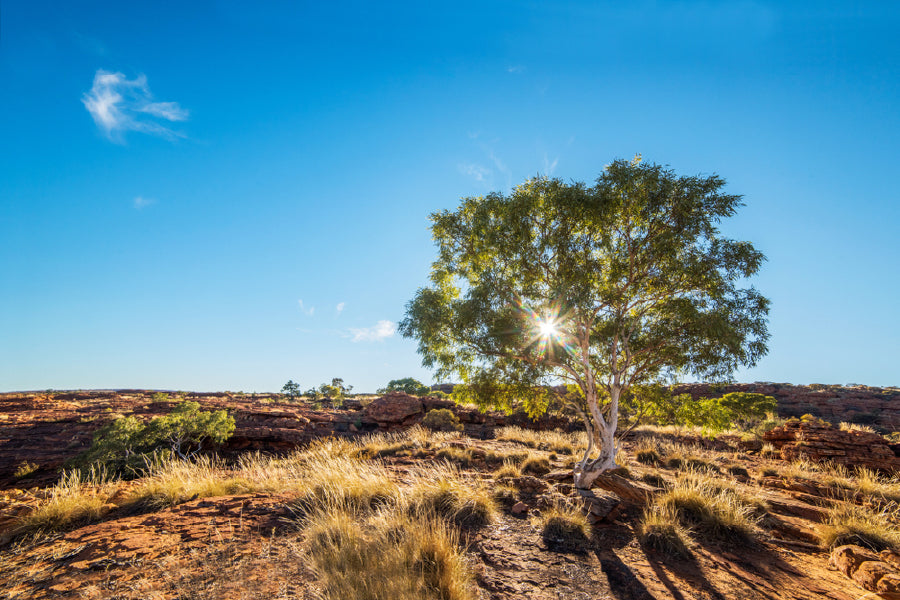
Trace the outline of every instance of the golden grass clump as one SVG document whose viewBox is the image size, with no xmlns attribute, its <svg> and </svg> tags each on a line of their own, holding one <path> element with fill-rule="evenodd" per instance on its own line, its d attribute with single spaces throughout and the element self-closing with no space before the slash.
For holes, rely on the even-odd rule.
<svg viewBox="0 0 900 600">
<path fill-rule="evenodd" d="M 440 465 L 423 468 L 414 472 L 411 484 L 403 490 L 405 495 L 403 500 L 411 513 L 432 514 L 447 519 L 458 527 L 466 529 L 479 529 L 494 520 L 497 512 L 497 506 L 491 492 L 478 480 L 465 481 L 455 466 L 446 463 Z"/>
<path fill-rule="evenodd" d="M 322 456 L 306 462 L 304 474 L 300 482 L 301 492 L 297 503 L 302 512 L 306 512 L 318 508 L 351 512 L 366 512 L 386 504 L 394 503 L 399 495 L 399 488 L 392 479 L 388 470 L 380 463 L 364 461 L 348 456 Z"/>
<path fill-rule="evenodd" d="M 501 467 L 494 472 L 494 478 L 499 480 L 509 478 L 516 478 L 522 476 L 522 471 L 519 465 L 512 461 L 506 461 Z"/>
<path fill-rule="evenodd" d="M 133 490 L 127 499 L 126 504 L 140 503 L 155 507 L 172 506 L 195 498 L 221 496 L 252 491 L 258 488 L 243 477 L 229 475 L 221 461 L 207 456 L 201 456 L 192 460 L 183 460 L 175 458 L 163 458 L 149 463 L 146 477 Z"/>
<path fill-rule="evenodd" d="M 640 440 L 634 449 L 635 455 L 635 459 L 640 463 L 648 465 L 656 465 L 661 463 L 662 459 L 659 452 L 656 440 L 652 438 L 645 437 Z"/>
<path fill-rule="evenodd" d="M 552 469 L 548 458 L 537 455 L 531 455 L 521 463 L 520 468 L 522 473 L 534 475 L 543 475 L 547 473 Z"/>
<path fill-rule="evenodd" d="M 678 515 L 679 522 L 711 537 L 736 542 L 750 542 L 756 537 L 759 505 L 749 503 L 753 500 L 742 495 L 712 478 L 708 474 L 697 472 L 688 472 L 680 475 L 670 489 L 656 498 L 657 510 Z"/>
<path fill-rule="evenodd" d="M 578 550 L 586 547 L 590 539 L 591 531 L 587 518 L 581 511 L 567 505 L 557 505 L 544 510 L 538 518 L 542 538 L 549 547 Z"/>
<path fill-rule="evenodd" d="M 515 442 L 538 450 L 551 451 L 563 454 L 573 454 L 587 446 L 583 435 L 566 433 L 558 430 L 539 431 L 529 430 L 514 426 L 505 426 L 496 431 L 496 440 Z"/>
<path fill-rule="evenodd" d="M 370 515 L 363 524 L 354 520 L 353 515 L 343 512 L 318 511 L 307 520 L 305 532 L 309 561 L 321 587 L 321 597 L 325 600 L 394 600 L 476 600 L 475 588 L 455 531 L 437 517 L 418 514 L 413 515 L 394 508 L 389 508 Z"/>
<path fill-rule="evenodd" d="M 679 522 L 679 515 L 672 504 L 656 504 L 645 509 L 637 529 L 638 537 L 643 544 L 655 550 L 671 556 L 684 558 L 690 556 L 691 536 L 690 531 Z"/>
<path fill-rule="evenodd" d="M 454 446 L 448 446 L 439 449 L 435 454 L 436 457 L 452 462 L 464 467 L 472 466 L 474 459 L 471 449 L 465 448 L 461 448 Z"/>
<path fill-rule="evenodd" d="M 74 525 L 98 520 L 105 512 L 108 501 L 115 492 L 115 484 L 109 481 L 105 470 L 92 468 L 85 476 L 78 470 L 64 472 L 57 483 L 49 490 L 49 495 L 28 514 L 21 519 L 17 528 L 18 533 L 40 533 L 67 528 Z"/>
<path fill-rule="evenodd" d="M 877 433 L 873 426 L 867 425 L 854 423 L 844 422 L 839 423 L 839 429 L 842 431 L 853 431 L 869 433 Z"/>
<path fill-rule="evenodd" d="M 900 521 L 900 509 L 895 506 L 878 511 L 868 507 L 847 503 L 843 503 L 832 508 L 824 522 L 820 524 L 817 532 L 823 546 L 827 549 L 846 544 L 857 544 L 878 551 L 890 548 L 900 550 L 900 530 L 897 525 Z"/>
<path fill-rule="evenodd" d="M 513 462 L 517 464 L 521 463 L 531 455 L 531 451 L 521 450 L 488 450 L 485 454 L 485 460 L 490 463 L 509 462 Z"/>
</svg>

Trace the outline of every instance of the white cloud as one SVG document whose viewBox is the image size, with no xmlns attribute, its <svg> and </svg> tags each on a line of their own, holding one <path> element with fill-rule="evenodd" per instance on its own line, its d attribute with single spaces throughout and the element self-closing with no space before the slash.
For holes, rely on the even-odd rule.
<svg viewBox="0 0 900 600">
<path fill-rule="evenodd" d="M 336 305 L 336 316 L 338 316 L 341 314 L 345 307 L 345 302 L 341 302 Z"/>
<path fill-rule="evenodd" d="M 133 199 L 133 207 L 139 210 L 156 203 L 156 199 L 147 198 L 140 196 L 138 196 Z"/>
<path fill-rule="evenodd" d="M 82 101 L 98 127 L 112 141 L 121 141 L 124 134 L 130 130 L 171 139 L 184 135 L 171 129 L 160 121 L 173 122 L 186 121 L 190 113 L 175 102 L 154 102 L 145 75 L 140 75 L 130 81 L 122 73 L 105 71 L 101 69 L 96 72 L 91 90 L 83 95 Z"/>
<path fill-rule="evenodd" d="M 522 65 L 512 65 L 507 67 L 507 72 L 513 74 L 519 74 L 524 72 L 526 68 Z"/>
<path fill-rule="evenodd" d="M 307 316 L 313 316 L 316 307 L 311 306 L 307 308 L 304 304 L 303 300 L 299 298 L 298 302 L 300 310 Z"/>
<path fill-rule="evenodd" d="M 352 328 L 348 330 L 352 335 L 352 342 L 360 342 L 364 341 L 369 342 L 376 341 L 380 341 L 393 336 L 396 332 L 396 323 L 386 320 L 380 320 L 374 326 L 367 328 Z"/>
<path fill-rule="evenodd" d="M 483 182 L 493 173 L 490 169 L 474 163 L 464 163 L 457 166 L 459 167 L 460 172 L 475 179 L 477 182 Z"/>
<path fill-rule="evenodd" d="M 543 160 L 544 170 L 544 175 L 551 176 L 553 175 L 557 166 L 559 161 L 558 157 L 554 158 L 552 162 L 550 162 L 547 155 L 545 152 Z"/>
</svg>

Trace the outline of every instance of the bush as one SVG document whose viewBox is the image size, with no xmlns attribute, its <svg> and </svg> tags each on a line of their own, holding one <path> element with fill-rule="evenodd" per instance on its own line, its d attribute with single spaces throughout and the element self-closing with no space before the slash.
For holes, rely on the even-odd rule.
<svg viewBox="0 0 900 600">
<path fill-rule="evenodd" d="M 422 422 L 422 425 L 434 431 L 463 431 L 463 426 L 457 416 L 450 409 L 432 409 L 427 412 Z"/>
<path fill-rule="evenodd" d="M 151 455 L 169 452 L 182 458 L 194 457 L 202 448 L 205 443 L 220 444 L 229 438 L 235 428 L 234 419 L 223 410 L 215 411 L 200 411 L 198 402 L 185 401 L 178 404 L 169 415 L 157 417 L 145 423 L 134 417 L 121 417 L 105 425 L 94 434 L 91 447 L 73 462 L 78 465 L 103 465 L 114 473 L 123 474 L 143 470 Z"/>
<path fill-rule="evenodd" d="M 380 394 L 385 394 L 391 392 L 403 392 L 412 395 L 419 396 L 432 395 L 430 387 L 413 378 L 402 378 L 404 379 L 391 380 L 385 388 L 381 388 L 376 391 Z"/>
</svg>

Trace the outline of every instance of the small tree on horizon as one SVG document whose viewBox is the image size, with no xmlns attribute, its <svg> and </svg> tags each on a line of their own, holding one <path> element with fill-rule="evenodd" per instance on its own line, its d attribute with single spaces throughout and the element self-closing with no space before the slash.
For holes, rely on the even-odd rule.
<svg viewBox="0 0 900 600">
<path fill-rule="evenodd" d="M 400 379 L 390 380 L 386 387 L 378 389 L 376 393 L 383 394 L 390 392 L 403 392 L 410 395 L 423 396 L 431 393 L 431 388 L 417 379 L 410 377 Z"/>
<path fill-rule="evenodd" d="M 726 181 L 716 176 L 683 177 L 657 164 L 644 164 L 638 156 L 632 161 L 616 160 L 605 169 L 593 186 L 543 177 L 531 178 L 510 193 L 464 198 L 458 210 L 432 213 L 432 234 L 438 248 L 429 287 L 419 289 L 408 305 L 399 331 L 406 337 L 416 338 L 424 366 L 435 368 L 438 380 L 457 378 L 464 383 L 454 390 L 454 399 L 507 410 L 520 401 L 532 416 L 545 413 L 551 401 L 549 386 L 563 382 L 571 388 L 565 399 L 583 421 L 589 446 L 574 470 L 575 485 L 586 489 L 605 471 L 615 467 L 620 399 L 632 385 L 662 381 L 686 372 L 714 380 L 725 380 L 740 366 L 752 366 L 766 353 L 768 300 L 752 287 L 740 288 L 742 281 L 756 273 L 765 257 L 749 243 L 722 237 L 717 225 L 741 206 L 741 196 L 721 193 Z"/>
</svg>

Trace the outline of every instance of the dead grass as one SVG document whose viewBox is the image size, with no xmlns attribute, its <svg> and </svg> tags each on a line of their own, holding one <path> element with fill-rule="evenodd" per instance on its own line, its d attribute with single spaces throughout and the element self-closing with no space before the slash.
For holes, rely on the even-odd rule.
<svg viewBox="0 0 900 600">
<path fill-rule="evenodd" d="M 557 505 L 543 511 L 537 519 L 542 538 L 550 547 L 577 550 L 583 549 L 588 545 L 591 534 L 590 526 L 586 516 L 581 511 L 567 505 Z"/>
<path fill-rule="evenodd" d="M 474 459 L 471 449 L 452 446 L 439 448 L 435 455 L 438 458 L 444 459 L 464 467 L 472 466 Z"/>
<path fill-rule="evenodd" d="M 27 515 L 22 518 L 17 527 L 17 533 L 44 533 L 68 528 L 72 526 L 98 520 L 105 512 L 108 501 L 115 492 L 116 485 L 109 480 L 105 471 L 92 468 L 86 476 L 79 471 L 64 472 L 57 484 L 50 488 L 48 496 Z"/>
<path fill-rule="evenodd" d="M 172 506 L 195 498 L 221 496 L 251 491 L 256 489 L 252 483 L 243 477 L 229 475 L 223 463 L 218 459 L 202 456 L 194 460 L 188 461 L 172 458 L 156 461 L 148 465 L 147 475 L 126 499 L 126 504 L 142 504 L 154 507 Z"/>
<path fill-rule="evenodd" d="M 404 496 L 402 500 L 410 512 L 435 515 L 447 519 L 458 527 L 466 529 L 479 529 L 494 520 L 497 512 L 497 506 L 491 493 L 479 480 L 465 480 L 455 466 L 446 464 L 420 468 L 413 472 L 412 482 L 403 490 Z"/>
<path fill-rule="evenodd" d="M 524 460 L 520 466 L 522 473 L 534 475 L 543 475 L 547 473 L 552 469 L 548 458 L 533 454 Z"/>
<path fill-rule="evenodd" d="M 494 478 L 500 480 L 507 478 L 516 478 L 522 476 L 522 471 L 519 465 L 511 461 L 507 461 L 498 469 L 494 473 Z"/>
<path fill-rule="evenodd" d="M 690 548 L 692 544 L 690 530 L 680 523 L 677 511 L 672 504 L 656 504 L 645 509 L 642 517 L 638 524 L 637 533 L 640 540 L 644 545 L 662 553 L 675 557 L 684 558 L 690 556 Z"/>
<path fill-rule="evenodd" d="M 820 525 L 817 532 L 823 547 L 829 550 L 837 546 L 847 544 L 857 544 L 878 551 L 889 548 L 900 549 L 900 531 L 897 526 L 900 521 L 900 509 L 896 506 L 879 510 L 848 503 L 843 503 L 831 509 L 825 522 Z"/>
<path fill-rule="evenodd" d="M 853 431 L 869 433 L 876 433 L 876 430 L 872 426 L 861 424 L 845 422 L 841 422 L 839 425 L 839 429 L 842 431 Z"/>
<path fill-rule="evenodd" d="M 583 433 L 566 433 L 558 430 L 540 431 L 529 430 L 513 426 L 508 426 L 497 429 L 496 440 L 515 442 L 539 450 L 556 452 L 562 454 L 574 454 L 579 450 L 587 447 Z"/>
<path fill-rule="evenodd" d="M 365 522 L 357 522 L 350 514 L 339 512 L 318 512 L 307 521 L 305 537 L 309 548 L 309 560 L 322 588 L 321 595 L 324 600 L 415 600 L 474 600 L 476 596 L 472 577 L 468 570 L 455 531 L 439 518 L 419 514 L 414 515 L 393 509 L 388 509 L 370 516 Z"/>
<path fill-rule="evenodd" d="M 755 539 L 758 529 L 757 506 L 750 503 L 752 500 L 737 493 L 725 482 L 714 479 L 704 472 L 687 472 L 679 475 L 671 489 L 658 496 L 655 502 L 657 510 L 662 514 L 676 514 L 680 523 L 712 538 L 738 543 L 746 543 Z"/>
<path fill-rule="evenodd" d="M 341 510 L 353 513 L 368 512 L 384 505 L 395 503 L 399 496 L 399 487 L 393 480 L 389 471 L 379 462 L 362 461 L 349 456 L 321 456 L 306 462 L 306 470 L 300 482 L 302 491 L 297 500 L 297 504 L 301 511 L 305 512 L 326 507 L 330 510 Z"/>
</svg>

